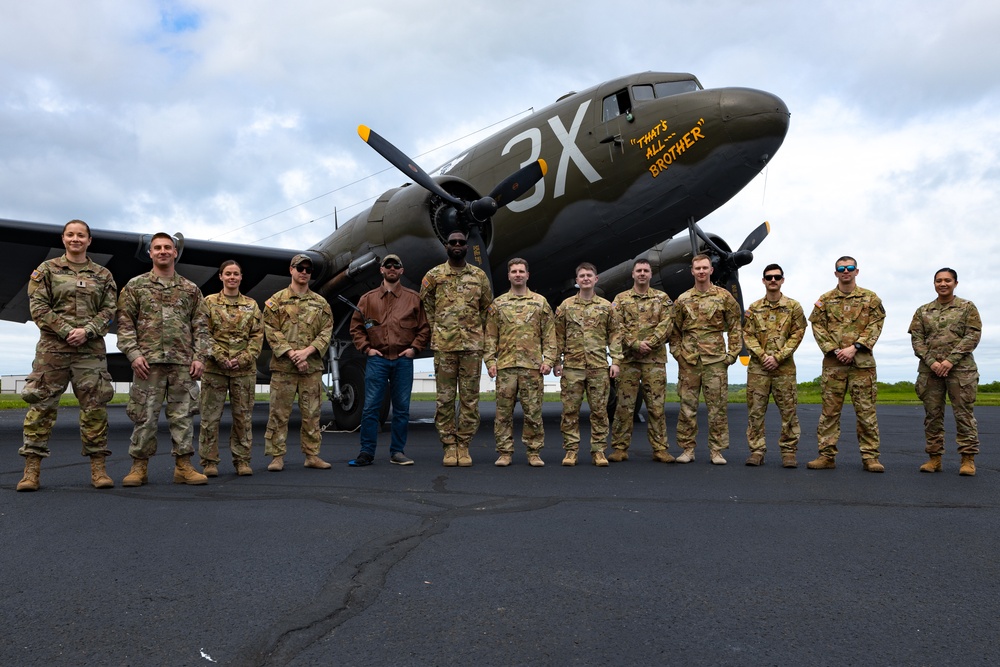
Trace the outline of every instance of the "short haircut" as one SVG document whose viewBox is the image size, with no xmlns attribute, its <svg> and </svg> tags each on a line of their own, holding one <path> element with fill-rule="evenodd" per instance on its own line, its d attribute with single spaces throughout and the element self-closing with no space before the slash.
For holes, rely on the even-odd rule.
<svg viewBox="0 0 1000 667">
<path fill-rule="evenodd" d="M 854 257 L 848 256 L 842 256 L 836 260 L 835 265 L 844 262 L 850 262 L 857 266 L 858 262 Z"/>
<path fill-rule="evenodd" d="M 165 232 L 156 232 L 152 237 L 150 241 L 150 247 L 152 247 L 153 242 L 158 238 L 164 238 L 170 240 L 172 245 L 176 248 L 177 243 L 173 236 Z"/>
<path fill-rule="evenodd" d="M 649 260 L 644 258 L 638 258 L 634 261 L 633 266 L 633 271 L 638 265 L 643 264 L 647 265 L 651 267 L 651 264 Z"/>
<path fill-rule="evenodd" d="M 520 264 L 524 266 L 526 272 L 530 271 L 529 266 L 527 260 L 519 257 L 516 257 L 509 260 L 507 264 L 508 270 L 509 271 L 511 267 L 515 265 Z"/>
<path fill-rule="evenodd" d="M 587 262 L 582 262 L 577 266 L 575 270 L 574 275 L 578 275 L 581 270 L 586 270 L 592 272 L 597 276 L 597 270 L 595 266 L 591 263 Z"/>
<path fill-rule="evenodd" d="M 768 271 L 776 270 L 780 271 L 783 277 L 784 272 L 782 268 L 776 263 L 771 263 L 766 266 L 763 271 L 762 275 L 766 276 Z"/>
<path fill-rule="evenodd" d="M 87 236 L 90 237 L 92 236 L 91 231 L 89 225 L 85 222 L 81 220 L 77 219 L 73 219 L 65 224 L 62 230 L 62 234 L 65 234 L 67 229 L 69 225 L 74 224 L 79 224 L 84 226 L 87 232 Z"/>
<path fill-rule="evenodd" d="M 462 235 L 468 241 L 468 234 L 460 229 L 455 229 L 448 233 L 445 240 L 445 244 L 453 235 L 458 234 Z"/>
<path fill-rule="evenodd" d="M 935 272 L 934 276 L 936 277 L 939 273 L 945 272 L 950 273 L 955 281 L 958 282 L 958 278 L 957 273 L 954 269 L 946 267 L 942 268 Z"/>
<path fill-rule="evenodd" d="M 221 264 L 218 272 L 220 276 L 227 267 L 235 265 L 242 275 L 242 267 L 235 259 L 230 259 L 225 261 Z"/>
<path fill-rule="evenodd" d="M 691 260 L 691 265 L 693 266 L 695 262 L 705 260 L 709 261 L 711 264 L 711 257 L 704 253 L 700 253 L 693 256 Z"/>
</svg>

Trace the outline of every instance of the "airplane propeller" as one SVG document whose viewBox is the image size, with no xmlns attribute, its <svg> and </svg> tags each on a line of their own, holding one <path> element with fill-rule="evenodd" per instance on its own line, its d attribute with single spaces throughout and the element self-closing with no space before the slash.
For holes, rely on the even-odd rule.
<svg viewBox="0 0 1000 667">
<path fill-rule="evenodd" d="M 492 278 L 486 245 L 482 235 L 482 225 L 499 210 L 530 190 L 547 173 L 547 166 L 544 160 L 540 159 L 522 168 L 509 176 L 496 186 L 488 195 L 472 201 L 466 201 L 449 193 L 406 155 L 383 137 L 364 125 L 358 125 L 359 136 L 372 148 L 414 182 L 453 206 L 455 228 L 467 233 L 470 246 L 470 260 L 485 271 L 492 285 Z M 459 224 L 461 214 L 466 214 L 466 224 Z"/>
</svg>

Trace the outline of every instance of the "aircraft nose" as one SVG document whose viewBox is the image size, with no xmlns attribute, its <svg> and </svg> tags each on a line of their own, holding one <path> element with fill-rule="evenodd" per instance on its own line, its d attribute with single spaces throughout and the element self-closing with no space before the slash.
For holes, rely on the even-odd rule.
<svg viewBox="0 0 1000 667">
<path fill-rule="evenodd" d="M 789 128 L 790 113 L 785 103 L 777 96 L 767 92 L 745 88 L 728 88 L 721 91 L 720 102 L 720 113 L 731 139 L 735 141 L 768 138 L 777 139 L 774 151 L 781 144 Z"/>
</svg>

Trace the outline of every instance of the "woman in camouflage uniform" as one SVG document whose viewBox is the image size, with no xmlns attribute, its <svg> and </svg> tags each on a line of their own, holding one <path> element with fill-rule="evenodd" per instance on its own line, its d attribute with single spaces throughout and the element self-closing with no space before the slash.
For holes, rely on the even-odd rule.
<svg viewBox="0 0 1000 667">
<path fill-rule="evenodd" d="M 23 445 L 18 452 L 25 458 L 24 476 L 16 487 L 18 491 L 33 491 L 39 489 L 40 461 L 49 455 L 48 440 L 56 419 L 59 400 L 71 381 L 80 406 L 80 427 L 83 455 L 91 458 L 92 485 L 96 488 L 110 488 L 115 486 L 105 470 L 105 457 L 111 453 L 107 448 L 108 426 L 106 404 L 113 397 L 114 389 L 107 368 L 104 337 L 115 314 L 117 289 L 110 271 L 88 259 L 87 251 L 92 241 L 89 225 L 81 220 L 72 220 L 63 227 L 62 239 L 66 252 L 63 256 L 43 262 L 31 275 L 28 287 L 30 313 L 40 332 L 32 373 L 28 377 L 22 396 L 31 406 L 24 420 Z"/>
<path fill-rule="evenodd" d="M 212 342 L 212 348 L 201 383 L 200 405 L 201 423 L 199 442 L 199 453 L 205 476 L 217 477 L 219 460 L 218 437 L 220 420 L 227 393 L 229 394 L 232 414 L 232 426 L 230 444 L 232 459 L 238 475 L 252 475 L 250 464 L 252 440 L 252 415 L 256 374 L 256 361 L 262 347 L 263 333 L 260 309 L 254 300 L 240 293 L 239 288 L 242 278 L 241 266 L 234 260 L 227 260 L 220 266 L 219 275 L 224 291 L 204 298 Z"/>
</svg>

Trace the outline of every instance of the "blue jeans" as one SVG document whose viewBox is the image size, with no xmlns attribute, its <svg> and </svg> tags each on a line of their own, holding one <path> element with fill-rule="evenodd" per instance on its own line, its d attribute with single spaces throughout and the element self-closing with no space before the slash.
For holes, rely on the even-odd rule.
<svg viewBox="0 0 1000 667">
<path fill-rule="evenodd" d="M 406 444 L 413 376 L 413 360 L 405 357 L 389 360 L 379 356 L 368 356 L 365 377 L 365 398 L 360 431 L 361 451 L 374 455 L 376 448 L 380 413 L 387 386 L 390 391 L 392 410 L 390 453 L 403 452 Z"/>
</svg>

